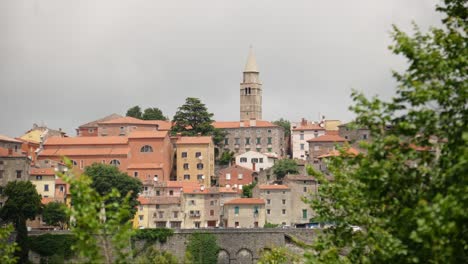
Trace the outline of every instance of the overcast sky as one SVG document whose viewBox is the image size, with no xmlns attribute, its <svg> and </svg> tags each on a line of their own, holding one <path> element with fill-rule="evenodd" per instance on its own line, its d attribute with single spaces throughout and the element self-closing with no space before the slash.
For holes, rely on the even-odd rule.
<svg viewBox="0 0 468 264">
<path fill-rule="evenodd" d="M 53 129 L 62 128 L 73 136 L 77 126 L 113 113 L 124 114 L 130 106 L 158 107 L 171 117 L 187 97 L 199 97 L 219 121 L 239 120 L 239 85 L 250 45 L 253 46 L 263 84 L 263 120 L 275 120 L 281 117 L 298 121 L 302 116 L 317 121 L 319 111 L 329 119 L 349 120 L 354 116 L 348 110 L 351 88 L 387 98 L 394 92 L 395 83 L 391 76 L 391 69 L 404 69 L 405 60 L 390 53 L 387 47 L 391 44 L 390 33 L 392 23 L 409 32 L 413 20 L 425 30 L 430 25 L 439 25 L 440 16 L 434 11 L 436 0 L 354 0 L 328 1 L 306 0 L 302 1 L 242 0 L 231 1 L 213 0 L 170 1 L 66 0 L 0 0 L 0 134 L 19 136 L 32 127 L 32 123 L 45 124 Z"/>
</svg>

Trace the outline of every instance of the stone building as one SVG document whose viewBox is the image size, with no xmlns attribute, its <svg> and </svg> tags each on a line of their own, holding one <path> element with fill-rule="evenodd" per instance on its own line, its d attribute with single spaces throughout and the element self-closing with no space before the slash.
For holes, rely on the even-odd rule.
<svg viewBox="0 0 468 264">
<path fill-rule="evenodd" d="M 337 145 L 343 145 L 347 140 L 344 138 L 338 135 L 334 134 L 327 134 L 314 138 L 313 138 L 307 141 L 309 145 L 309 161 L 313 163 L 316 162 L 318 157 L 322 155 L 328 154 L 331 151 L 335 150 Z"/>
<path fill-rule="evenodd" d="M 124 117 L 120 115 L 114 113 L 112 114 L 94 121 L 89 122 L 85 124 L 79 126 L 76 130 L 77 136 L 98 136 L 98 124 L 104 122 L 122 118 Z"/>
<path fill-rule="evenodd" d="M 253 198 L 262 198 L 265 202 L 265 208 L 266 222 L 274 224 L 283 225 L 291 225 L 291 221 L 290 216 L 292 208 L 296 205 L 292 203 L 291 196 L 291 191 L 289 187 L 285 185 L 257 185 L 253 190 Z"/>
<path fill-rule="evenodd" d="M 171 122 L 167 121 L 155 120 L 143 120 L 131 117 L 123 117 L 106 121 L 98 122 L 98 136 L 126 136 L 130 135 L 133 131 L 169 131 L 171 128 Z"/>
<path fill-rule="evenodd" d="M 184 213 L 181 204 L 181 197 L 167 197 L 169 196 L 161 197 L 146 197 L 140 196 L 139 198 L 140 204 L 133 223 L 135 228 L 155 228 L 159 227 L 176 228 L 183 228 Z"/>
<path fill-rule="evenodd" d="M 367 128 L 363 127 L 357 128 L 353 127 L 353 123 L 351 122 L 349 123 L 343 124 L 338 126 L 338 132 L 339 136 L 340 136 L 348 141 L 353 148 L 358 148 L 359 146 L 359 142 L 363 141 L 367 141 L 367 142 L 371 140 L 370 130 Z"/>
<path fill-rule="evenodd" d="M 251 47 L 248 57 L 243 74 L 243 80 L 240 86 L 240 121 L 248 121 L 252 119 L 258 120 L 262 120 L 262 85 L 259 78 L 259 73 L 255 57 Z"/>
<path fill-rule="evenodd" d="M 189 137 L 183 136 L 185 137 L 178 137 L 176 141 L 176 154 L 177 164 L 176 168 L 177 172 L 177 181 L 186 182 L 192 182 L 201 184 L 207 187 L 211 186 L 211 181 L 214 180 L 214 145 L 211 137 L 207 136 L 201 136 Z"/>
<path fill-rule="evenodd" d="M 323 125 L 316 123 L 308 121 L 303 118 L 300 122 L 291 124 L 291 137 L 292 157 L 295 159 L 307 160 L 309 153 L 309 145 L 307 140 L 321 136 L 325 134 L 325 129 Z"/>
<path fill-rule="evenodd" d="M 200 228 L 215 227 L 219 225 L 220 207 L 220 197 L 217 188 L 206 188 L 200 185 L 185 185 L 183 188 L 183 200 L 182 200 L 184 211 L 184 228 Z"/>
<path fill-rule="evenodd" d="M 25 153 L 21 150 L 22 141 L 11 138 L 6 136 L 0 135 L 0 186 L 5 186 L 8 182 L 13 181 L 25 181 L 29 180 L 29 173 L 31 161 Z M 0 203 L 2 202 L 0 199 Z"/>
<path fill-rule="evenodd" d="M 316 195 L 318 191 L 318 181 L 314 177 L 306 175 L 286 175 L 282 183 L 290 188 L 291 198 L 291 205 L 289 215 L 289 219 L 292 226 L 305 223 L 309 223 L 310 219 L 314 217 L 314 214 L 310 206 L 310 204 L 304 203 L 303 198 L 312 199 L 316 198 Z"/>
<path fill-rule="evenodd" d="M 265 223 L 265 200 L 258 198 L 239 198 L 228 201 L 224 203 L 223 212 L 223 226 L 233 228 L 255 228 L 262 227 Z"/>
<path fill-rule="evenodd" d="M 255 120 L 248 120 L 250 121 L 230 122 L 224 122 L 218 121 L 213 123 L 213 126 L 222 130 L 227 134 L 222 143 L 224 150 L 231 151 L 237 154 L 241 154 L 252 150 L 263 153 L 268 153 L 282 158 L 285 154 L 284 128 L 267 121 Z"/>
</svg>

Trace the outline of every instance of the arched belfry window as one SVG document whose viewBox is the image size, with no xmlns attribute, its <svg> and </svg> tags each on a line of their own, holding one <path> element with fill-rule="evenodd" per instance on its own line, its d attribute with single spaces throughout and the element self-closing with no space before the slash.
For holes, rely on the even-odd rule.
<svg viewBox="0 0 468 264">
<path fill-rule="evenodd" d="M 245 90 L 245 95 L 249 94 L 248 93 L 248 88 L 247 87 L 243 90 Z"/>
<path fill-rule="evenodd" d="M 153 148 L 151 146 L 147 145 L 146 145 L 142 147 L 140 151 L 141 152 L 153 152 Z"/>
<path fill-rule="evenodd" d="M 249 86 L 248 90 L 248 94 L 251 94 L 251 88 Z"/>
</svg>

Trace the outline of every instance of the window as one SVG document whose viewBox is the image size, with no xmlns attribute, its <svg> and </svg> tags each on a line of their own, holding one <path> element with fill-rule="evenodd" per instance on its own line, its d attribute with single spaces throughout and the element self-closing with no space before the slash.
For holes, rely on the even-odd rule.
<svg viewBox="0 0 468 264">
<path fill-rule="evenodd" d="M 197 180 L 203 180 L 204 176 L 203 178 L 203 174 L 198 174 L 197 176 Z"/>
<path fill-rule="evenodd" d="M 258 152 L 261 152 L 261 148 L 256 148 L 257 153 Z"/>
<path fill-rule="evenodd" d="M 239 213 L 239 206 L 235 206 L 234 211 L 234 212 L 237 216 Z"/>
<path fill-rule="evenodd" d="M 188 163 L 184 163 L 183 166 L 184 170 L 188 170 L 189 168 L 189 164 Z"/>
<path fill-rule="evenodd" d="M 241 163 L 247 163 L 247 158 L 245 157 L 241 157 L 240 160 Z"/>
<path fill-rule="evenodd" d="M 195 155 L 196 158 L 199 158 L 201 156 L 201 152 L 196 152 Z"/>
<path fill-rule="evenodd" d="M 272 144 L 272 139 L 273 138 L 269 137 L 267 139 L 267 144 Z"/>
<path fill-rule="evenodd" d="M 235 145 L 239 145 L 240 138 L 239 140 L 239 138 L 235 138 Z"/>
<path fill-rule="evenodd" d="M 302 217 L 303 219 L 307 219 L 307 209 L 303 209 L 302 212 Z"/>
<path fill-rule="evenodd" d="M 160 190 L 157 190 L 156 192 L 156 196 L 160 196 Z"/>
<path fill-rule="evenodd" d="M 250 145 L 250 138 L 248 137 L 245 138 L 245 143 L 246 145 Z"/>
<path fill-rule="evenodd" d="M 195 203 L 196 205 L 195 200 L 190 200 L 189 204 L 191 205 L 195 205 Z"/>
<path fill-rule="evenodd" d="M 271 204 L 271 200 L 269 199 L 267 199 L 267 203 L 268 205 Z"/>
<path fill-rule="evenodd" d="M 160 205 L 158 204 L 156 204 L 156 209 L 159 209 L 160 207 Z"/>
<path fill-rule="evenodd" d="M 270 215 L 271 211 L 270 209 L 267 209 L 267 214 Z"/>
<path fill-rule="evenodd" d="M 285 215 L 286 213 L 286 209 L 282 209 L 282 214 Z"/>
<path fill-rule="evenodd" d="M 173 211 L 173 218 L 178 218 L 178 211 Z"/>
<path fill-rule="evenodd" d="M 256 144 L 261 144 L 261 139 L 262 138 L 258 137 L 256 139 Z"/>
<path fill-rule="evenodd" d="M 158 211 L 158 217 L 160 218 L 164 218 L 164 211 Z"/>
<path fill-rule="evenodd" d="M 195 228 L 200 228 L 201 224 L 201 222 L 197 221 L 198 222 L 194 222 Z"/>
<path fill-rule="evenodd" d="M 307 192 L 307 187 L 303 187 L 303 192 Z"/>
<path fill-rule="evenodd" d="M 344 136 L 345 139 L 348 140 L 348 136 Z"/>
<path fill-rule="evenodd" d="M 259 163 L 263 163 L 263 158 L 259 158 Z"/>
<path fill-rule="evenodd" d="M 64 192 L 65 189 L 64 186 L 61 185 L 59 188 L 60 193 L 61 192 Z"/>
<path fill-rule="evenodd" d="M 228 138 L 224 138 L 224 145 L 229 145 L 229 139 Z"/>
<path fill-rule="evenodd" d="M 367 134 L 363 134 L 362 137 L 363 140 L 366 140 L 368 138 Z"/>
<path fill-rule="evenodd" d="M 271 129 L 268 129 L 267 132 L 270 133 L 271 133 Z"/>
<path fill-rule="evenodd" d="M 37 175 L 36 178 L 36 180 L 42 180 L 42 175 Z"/>
<path fill-rule="evenodd" d="M 44 191 L 48 192 L 49 190 L 49 186 L 50 185 L 46 184 L 44 186 Z"/>
<path fill-rule="evenodd" d="M 210 202 L 210 206 L 214 206 L 216 202 L 216 200 L 211 200 Z"/>
<path fill-rule="evenodd" d="M 174 191 L 172 190 L 170 190 L 169 193 L 170 196 L 173 196 L 174 195 Z"/>
<path fill-rule="evenodd" d="M 314 150 L 316 151 L 320 150 L 320 147 L 318 146 L 314 146 Z"/>
<path fill-rule="evenodd" d="M 138 177 L 138 172 L 136 170 L 134 173 L 134 177 Z"/>
<path fill-rule="evenodd" d="M 258 158 L 251 158 L 251 163 L 258 163 Z"/>
<path fill-rule="evenodd" d="M 284 199 L 282 199 L 282 204 L 285 205 L 286 204 L 286 200 Z"/>
<path fill-rule="evenodd" d="M 214 210 L 210 210 L 210 216 L 214 216 Z"/>
<path fill-rule="evenodd" d="M 230 180 L 231 178 L 231 174 L 230 173 L 226 173 L 226 180 Z"/>
<path fill-rule="evenodd" d="M 236 228 L 239 227 L 239 222 L 235 222 L 235 226 Z"/>
<path fill-rule="evenodd" d="M 204 166 L 203 163 L 198 163 L 197 165 L 197 169 L 200 170 L 202 170 Z"/>
<path fill-rule="evenodd" d="M 17 170 L 16 173 L 16 178 L 19 179 L 22 177 L 22 170 Z"/>
<path fill-rule="evenodd" d="M 267 194 L 270 194 L 270 191 L 268 189 Z"/>
<path fill-rule="evenodd" d="M 116 166 L 120 166 L 120 161 L 114 159 L 114 161 L 113 159 L 110 163 L 110 165 Z"/>
<path fill-rule="evenodd" d="M 4 161 L 0 161 L 0 165 L 4 165 Z"/>
<path fill-rule="evenodd" d="M 301 133 L 300 136 L 300 140 L 304 140 L 304 134 Z"/>
<path fill-rule="evenodd" d="M 171 221 L 170 224 L 171 228 L 181 228 L 181 221 Z"/>
<path fill-rule="evenodd" d="M 147 145 L 143 146 L 140 150 L 140 152 L 146 153 L 147 152 L 153 152 L 153 148 L 151 146 Z"/>
<path fill-rule="evenodd" d="M 304 144 L 300 144 L 300 150 L 304 150 Z"/>
<path fill-rule="evenodd" d="M 243 174 L 238 174 L 238 179 L 243 179 Z"/>
<path fill-rule="evenodd" d="M 142 221 L 143 221 L 144 217 L 143 215 L 139 215 L 139 220 Z"/>
<path fill-rule="evenodd" d="M 268 150 L 267 148 L 268 152 L 272 152 L 272 148 L 268 148 Z"/>
<path fill-rule="evenodd" d="M 182 158 L 187 158 L 187 152 L 182 152 L 181 155 Z"/>
<path fill-rule="evenodd" d="M 94 129 L 88 129 L 88 133 L 94 133 Z"/>
<path fill-rule="evenodd" d="M 190 175 L 189 174 L 185 174 L 184 176 L 184 180 L 190 180 Z"/>
</svg>

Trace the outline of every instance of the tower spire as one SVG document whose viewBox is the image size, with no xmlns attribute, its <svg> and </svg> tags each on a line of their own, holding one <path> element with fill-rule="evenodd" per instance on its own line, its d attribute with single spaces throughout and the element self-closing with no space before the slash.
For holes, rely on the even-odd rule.
<svg viewBox="0 0 468 264">
<path fill-rule="evenodd" d="M 249 53 L 248 55 L 247 62 L 245 66 L 244 72 L 258 72 L 258 69 L 255 57 L 253 52 L 253 48 L 251 44 L 250 46 Z"/>
</svg>

